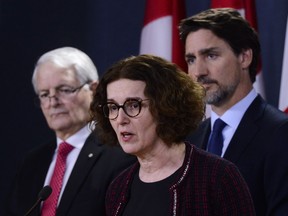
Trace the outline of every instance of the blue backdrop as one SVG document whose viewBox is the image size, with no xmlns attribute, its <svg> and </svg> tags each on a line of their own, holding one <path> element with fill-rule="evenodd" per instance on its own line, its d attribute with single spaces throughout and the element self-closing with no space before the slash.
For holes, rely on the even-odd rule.
<svg viewBox="0 0 288 216">
<path fill-rule="evenodd" d="M 52 132 L 48 129 L 40 110 L 33 105 L 34 94 L 31 83 L 31 77 L 34 65 L 40 55 L 49 50 L 63 46 L 74 46 L 84 51 L 92 58 L 101 74 L 114 62 L 122 58 L 139 53 L 140 37 L 145 7 L 145 0 L 8 0 L 0 0 L 0 30 L 1 102 L 1 138 L 0 167 L 1 171 L 0 182 L 0 205 L 5 201 L 7 191 L 16 167 L 17 162 L 23 153 L 36 146 L 53 136 Z M 262 49 L 262 61 L 264 78 L 266 90 L 266 97 L 269 102 L 277 107 L 281 74 L 283 50 L 288 9 L 288 0 L 256 0 L 258 27 Z M 186 0 L 187 16 L 192 15 L 202 10 L 209 8 L 210 0 Z M 0 207 L 0 215 L 2 215 L 3 206 Z"/>
</svg>

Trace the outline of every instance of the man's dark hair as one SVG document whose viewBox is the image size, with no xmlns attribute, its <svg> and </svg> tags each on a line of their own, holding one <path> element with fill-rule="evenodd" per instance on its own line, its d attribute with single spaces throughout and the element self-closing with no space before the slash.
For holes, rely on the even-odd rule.
<svg viewBox="0 0 288 216">
<path fill-rule="evenodd" d="M 219 8 L 215 9 L 210 9 L 190 17 L 182 20 L 179 27 L 180 31 L 180 36 L 181 40 L 185 43 L 187 37 L 190 32 L 194 32 L 200 29 L 206 29 L 212 32 L 218 37 L 222 39 L 228 43 L 237 57 L 243 50 L 251 49 L 253 53 L 252 61 L 249 67 L 249 71 L 251 82 L 254 83 L 256 78 L 258 62 L 258 60 L 260 53 L 260 45 L 258 35 L 254 29 L 251 26 L 248 21 L 243 18 L 237 10 L 230 8 Z"/>
</svg>

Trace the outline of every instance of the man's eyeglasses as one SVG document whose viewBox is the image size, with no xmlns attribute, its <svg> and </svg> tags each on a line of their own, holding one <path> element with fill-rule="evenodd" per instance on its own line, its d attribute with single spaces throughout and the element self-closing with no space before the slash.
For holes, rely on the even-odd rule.
<svg viewBox="0 0 288 216">
<path fill-rule="evenodd" d="M 52 98 L 54 97 L 63 100 L 68 100 L 75 95 L 76 91 L 77 92 L 87 84 L 88 83 L 85 83 L 81 85 L 80 86 L 75 88 L 70 86 L 62 86 L 55 88 L 55 94 L 51 96 L 49 92 L 50 91 L 46 91 L 39 94 L 36 101 L 37 103 L 42 105 L 47 106 Z"/>
<path fill-rule="evenodd" d="M 108 119 L 113 120 L 117 118 L 119 114 L 119 109 L 122 108 L 127 116 L 131 117 L 135 117 L 139 115 L 141 111 L 142 106 L 142 102 L 145 101 L 150 100 L 148 99 L 129 99 L 125 101 L 123 105 L 120 105 L 113 102 L 107 102 L 106 104 L 102 105 L 101 106 L 105 117 L 110 118 Z"/>
</svg>

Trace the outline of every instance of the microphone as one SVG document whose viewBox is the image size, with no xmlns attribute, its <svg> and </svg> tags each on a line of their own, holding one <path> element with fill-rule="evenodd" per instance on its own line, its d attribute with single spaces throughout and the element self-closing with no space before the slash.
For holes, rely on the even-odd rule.
<svg viewBox="0 0 288 216">
<path fill-rule="evenodd" d="M 29 210 L 25 215 L 26 216 L 28 216 L 35 208 L 41 201 L 45 201 L 50 195 L 52 192 L 52 188 L 48 185 L 47 185 L 43 187 L 40 192 L 39 192 L 37 201 L 35 203 Z"/>
</svg>

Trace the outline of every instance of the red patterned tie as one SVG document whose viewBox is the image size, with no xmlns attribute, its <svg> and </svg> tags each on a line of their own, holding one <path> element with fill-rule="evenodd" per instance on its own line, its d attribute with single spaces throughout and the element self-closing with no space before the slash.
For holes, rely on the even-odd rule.
<svg viewBox="0 0 288 216">
<path fill-rule="evenodd" d="M 62 182 L 66 167 L 66 160 L 67 156 L 74 147 L 65 142 L 64 142 L 60 144 L 58 151 L 57 158 L 53 174 L 50 183 L 50 185 L 52 189 L 52 193 L 48 199 L 43 203 L 42 212 L 42 216 L 54 216 L 56 215 L 56 211 L 58 200 L 60 193 L 62 185 Z"/>
</svg>

